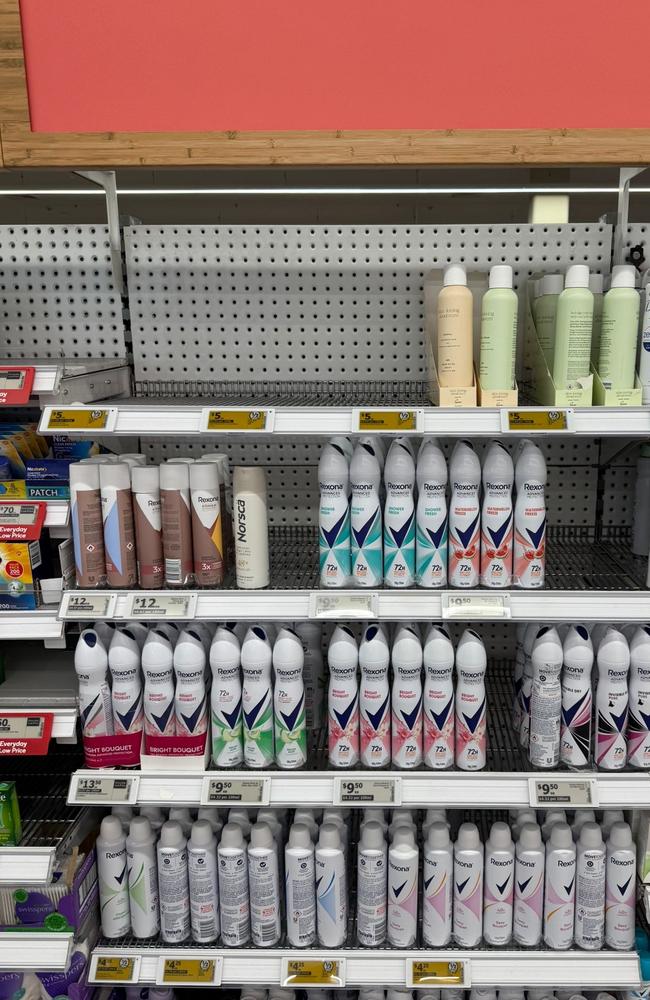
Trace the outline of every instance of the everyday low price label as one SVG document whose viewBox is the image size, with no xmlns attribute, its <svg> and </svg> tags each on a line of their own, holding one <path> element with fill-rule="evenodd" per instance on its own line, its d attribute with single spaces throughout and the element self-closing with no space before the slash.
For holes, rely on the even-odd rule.
<svg viewBox="0 0 650 1000">
<path fill-rule="evenodd" d="M 507 593 L 499 594 L 477 591 L 469 593 L 447 592 L 442 593 L 441 598 L 443 619 L 461 619 L 465 620 L 478 619 L 502 619 L 511 617 L 510 597 Z"/>
<path fill-rule="evenodd" d="M 205 432 L 243 432 L 266 433 L 273 431 L 275 410 L 266 408 L 233 408 L 229 409 L 211 408 L 203 408 L 202 413 L 201 429 Z"/>
<path fill-rule="evenodd" d="M 360 408 L 353 411 L 352 432 L 392 432 L 401 433 L 418 432 L 422 411 L 417 409 L 378 409 Z"/>
<path fill-rule="evenodd" d="M 201 986 L 220 985 L 223 962 L 222 958 L 216 955 L 211 957 L 206 956 L 200 958 L 172 957 L 161 956 L 158 965 L 156 981 L 157 985 L 176 985 Z"/>
<path fill-rule="evenodd" d="M 78 774 L 73 777 L 69 800 L 70 804 L 95 804 L 99 805 L 121 803 L 134 804 L 137 800 L 139 777 L 134 775 L 129 777 L 93 776 Z"/>
<path fill-rule="evenodd" d="M 321 959 L 317 960 L 288 958 L 283 958 L 282 962 L 281 985 L 285 987 L 345 987 L 345 959 Z"/>
<path fill-rule="evenodd" d="M 140 961 L 140 957 L 130 956 L 120 956 L 94 955 L 91 962 L 91 969 L 89 977 L 90 982 L 107 983 L 113 982 L 120 983 L 132 982 L 136 980 Z"/>
<path fill-rule="evenodd" d="M 1 713 L 0 718 L 0 756 L 40 756 L 47 755 L 54 717 L 50 714 L 38 715 L 23 713 Z"/>
<path fill-rule="evenodd" d="M 537 807 L 552 805 L 574 807 L 598 807 L 598 799 L 597 782 L 593 779 L 537 779 L 529 778 L 530 806 Z"/>
<path fill-rule="evenodd" d="M 317 592 L 311 592 L 309 599 L 309 605 L 308 614 L 310 618 L 343 620 L 362 619 L 362 620 L 377 618 L 378 597 L 376 593 L 361 594 L 346 592 L 339 593 Z"/>
<path fill-rule="evenodd" d="M 113 592 L 91 591 L 68 591 L 63 594 L 57 617 L 63 620 L 107 619 L 113 617 L 118 594 Z"/>
<path fill-rule="evenodd" d="M 105 432 L 111 432 L 114 428 L 117 416 L 117 407 L 98 408 L 88 407 L 74 407 L 68 408 L 46 407 L 39 426 L 39 431 L 60 432 L 68 432 L 90 434 Z"/>
<path fill-rule="evenodd" d="M 270 801 L 271 777 L 256 778 L 214 777 L 210 776 L 203 779 L 201 798 L 201 805 L 216 805 L 226 803 L 232 804 L 237 803 L 253 806 L 268 805 Z"/>
<path fill-rule="evenodd" d="M 401 780 L 397 778 L 365 778 L 335 777 L 334 799 L 335 805 L 397 806 L 401 805 Z"/>
<path fill-rule="evenodd" d="M 166 593 L 154 594 L 134 594 L 130 596 L 128 603 L 125 617 L 129 619 L 150 619 L 159 620 L 164 619 L 177 620 L 194 618 L 198 598 L 196 593 L 189 592 L 180 594 L 170 594 Z"/>
<path fill-rule="evenodd" d="M 13 367 L 3 366 L 0 370 L 0 406 L 7 405 L 7 406 L 24 405 L 29 401 L 34 381 L 35 373 L 35 367 Z"/>
<path fill-rule="evenodd" d="M 573 409 L 516 409 L 516 410 L 501 410 L 501 423 L 502 431 L 508 433 L 515 433 L 519 432 L 528 433 L 570 432 L 573 428 Z"/>
<path fill-rule="evenodd" d="M 469 961 L 465 960 L 461 961 L 453 959 L 448 961 L 435 961 L 406 959 L 406 985 L 413 988 L 438 987 L 445 986 L 466 987 L 470 985 Z"/>
</svg>

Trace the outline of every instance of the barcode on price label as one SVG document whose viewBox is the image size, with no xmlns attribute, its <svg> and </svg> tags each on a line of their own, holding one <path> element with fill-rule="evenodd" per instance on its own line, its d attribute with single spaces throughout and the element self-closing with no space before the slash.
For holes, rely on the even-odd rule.
<svg viewBox="0 0 650 1000">
<path fill-rule="evenodd" d="M 78 774 L 73 776 L 69 800 L 70 804 L 106 804 L 121 803 L 134 804 L 137 800 L 139 776 L 120 777 L 106 776 L 93 776 Z"/>
<path fill-rule="evenodd" d="M 201 805 L 233 804 L 238 803 L 253 806 L 268 805 L 270 801 L 271 777 L 255 778 L 239 778 L 227 776 L 221 777 L 206 776 L 203 780 L 201 794 Z"/>
<path fill-rule="evenodd" d="M 461 961 L 453 958 L 448 960 L 438 960 L 434 961 L 406 959 L 406 985 L 413 988 L 441 987 L 445 986 L 466 987 L 470 986 L 470 964 L 468 960 Z"/>
<path fill-rule="evenodd" d="M 334 804 L 343 805 L 361 804 L 367 806 L 399 806 L 401 802 L 401 778 L 363 778 L 335 777 L 334 782 Z"/>
<path fill-rule="evenodd" d="M 345 958 L 332 959 L 328 958 L 316 960 L 306 959 L 283 958 L 281 969 L 281 985 L 285 987 L 345 987 Z"/>
<path fill-rule="evenodd" d="M 157 621 L 163 619 L 177 620 L 190 619 L 195 617 L 198 594 L 189 592 L 181 594 L 153 594 L 147 593 L 131 595 L 128 602 L 125 617 L 129 619 L 145 620 L 152 619 Z"/>
<path fill-rule="evenodd" d="M 598 807 L 598 790 L 597 781 L 593 779 L 540 779 L 530 778 L 529 782 L 530 802 L 531 807 L 550 806 L 555 805 L 573 807 Z"/>
<path fill-rule="evenodd" d="M 68 591 L 63 594 L 57 618 L 70 620 L 105 619 L 113 617 L 117 596 L 116 592 Z"/>
</svg>

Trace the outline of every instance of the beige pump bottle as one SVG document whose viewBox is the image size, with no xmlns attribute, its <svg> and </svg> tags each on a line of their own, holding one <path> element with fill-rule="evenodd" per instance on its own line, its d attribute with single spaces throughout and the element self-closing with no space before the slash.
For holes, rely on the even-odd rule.
<svg viewBox="0 0 650 1000">
<path fill-rule="evenodd" d="M 473 385 L 473 296 L 467 285 L 466 268 L 462 265 L 450 265 L 445 268 L 443 278 L 443 287 L 438 295 L 437 306 L 438 374 L 441 387 L 467 387 Z"/>
</svg>

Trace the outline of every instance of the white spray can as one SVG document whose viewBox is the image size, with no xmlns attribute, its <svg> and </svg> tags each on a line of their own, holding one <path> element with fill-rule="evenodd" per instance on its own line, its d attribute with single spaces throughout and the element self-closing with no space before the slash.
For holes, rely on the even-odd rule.
<svg viewBox="0 0 650 1000">
<path fill-rule="evenodd" d="M 351 533 L 351 563 L 352 581 L 355 586 L 366 587 L 376 587 L 381 585 L 383 580 L 382 517 L 379 492 L 381 480 L 381 471 L 375 448 L 371 444 L 358 442 L 350 465 L 351 509 L 350 517 Z"/>
<path fill-rule="evenodd" d="M 591 757 L 592 715 L 593 704 L 591 678 L 594 656 L 592 642 L 588 631 L 584 625 L 571 625 L 563 644 L 563 669 L 561 678 L 562 698 L 562 711 L 560 749 L 560 760 L 563 765 L 573 768 L 588 768 Z"/>
<path fill-rule="evenodd" d="M 546 533 L 546 515 L 545 488 L 547 475 L 544 457 L 540 449 L 532 443 L 526 445 L 520 453 L 515 466 L 515 480 L 517 491 L 514 515 L 514 565 L 513 582 L 514 586 L 530 589 L 543 587 L 545 575 Z"/>
<path fill-rule="evenodd" d="M 351 573 L 351 558 L 349 492 L 349 461 L 343 449 L 337 444 L 330 441 L 322 450 L 319 465 L 319 483 L 320 497 L 319 520 L 319 561 L 321 586 L 333 588 L 348 586 Z"/>
<path fill-rule="evenodd" d="M 462 770 L 479 770 L 485 767 L 487 746 L 485 675 L 487 664 L 486 652 L 480 636 L 471 629 L 465 629 L 456 651 L 456 664 L 457 682 L 455 700 L 455 763 Z"/>
<path fill-rule="evenodd" d="M 445 458 L 435 439 L 431 438 L 424 441 L 418 454 L 416 472 L 418 495 L 416 510 L 416 580 L 419 586 L 430 588 L 447 586 L 448 536 L 448 512 L 446 494 L 448 476 Z"/>
<path fill-rule="evenodd" d="M 476 948 L 482 939 L 483 927 L 483 905 L 484 853 L 478 830 L 474 823 L 463 823 L 459 828 L 454 850 L 453 921 L 453 936 L 456 943 L 463 948 Z"/>
<path fill-rule="evenodd" d="M 112 735 L 114 730 L 110 688 L 108 684 L 108 662 L 107 651 L 95 629 L 84 629 L 81 634 L 75 648 L 74 665 L 79 687 L 79 710 L 83 735 L 89 737 Z"/>
<path fill-rule="evenodd" d="M 110 815 L 103 818 L 96 844 L 101 927 L 103 935 L 108 938 L 116 938 L 128 934 L 131 928 L 128 886 L 126 842 L 122 825 L 118 817 Z"/>
<path fill-rule="evenodd" d="M 627 731 L 628 763 L 633 767 L 645 770 L 650 769 L 650 627 L 642 626 L 636 630 L 630 644 L 629 712 Z"/>
<path fill-rule="evenodd" d="M 289 944 L 294 947 L 310 947 L 316 942 L 316 909 L 315 856 L 314 847 L 309 829 L 304 823 L 294 823 L 289 832 L 289 837 L 285 852 L 286 933 Z"/>
<path fill-rule="evenodd" d="M 544 905 L 544 943 L 553 950 L 565 950 L 571 947 L 573 942 L 575 906 L 576 850 L 570 827 L 564 823 L 555 823 L 552 828 L 550 836 L 546 844 L 545 882 Z"/>
<path fill-rule="evenodd" d="M 158 879 L 160 911 L 161 937 L 165 943 L 177 944 L 186 940 L 190 934 L 190 902 L 188 874 L 187 842 L 179 823 L 170 820 L 163 825 L 157 847 Z"/>
<path fill-rule="evenodd" d="M 271 678 L 272 650 L 265 630 L 261 626 L 257 625 L 248 630 L 241 648 L 241 662 L 243 677 L 242 698 L 244 733 L 244 758 L 247 766 L 253 768 L 268 768 L 274 760 L 273 709 L 273 694 Z"/>
<path fill-rule="evenodd" d="M 332 635 L 328 648 L 329 679 L 328 696 L 328 758 L 331 765 L 338 768 L 354 767 L 359 761 L 359 687 L 357 678 L 358 648 L 356 640 L 350 629 L 344 625 L 337 625 Z"/>
<path fill-rule="evenodd" d="M 453 672 L 454 660 L 454 652 L 452 643 L 448 633 L 442 626 L 432 625 L 426 636 L 423 653 L 425 675 L 423 699 L 424 733 L 424 761 L 427 767 L 438 770 L 451 768 L 454 764 L 455 744 L 455 724 Z"/>
<path fill-rule="evenodd" d="M 358 847 L 357 864 L 357 936 L 360 945 L 367 947 L 382 947 L 386 939 L 387 911 L 387 851 L 384 832 L 380 823 L 370 820 L 363 825 Z"/>
<path fill-rule="evenodd" d="M 345 857 L 339 830 L 334 823 L 326 822 L 321 827 L 315 853 L 317 933 L 319 946 L 326 948 L 341 948 L 345 942 L 347 933 L 347 889 Z"/>
<path fill-rule="evenodd" d="M 602 949 L 604 941 L 606 865 L 605 850 L 599 826 L 595 823 L 587 822 L 582 826 L 577 846 L 575 932 L 575 943 L 583 949 L 594 950 Z"/>
<path fill-rule="evenodd" d="M 142 732 L 143 726 L 143 692 L 140 669 L 140 648 L 132 632 L 128 628 L 115 631 L 108 652 L 108 664 L 112 679 L 111 699 L 112 704 L 114 731 L 118 735 Z"/>
<path fill-rule="evenodd" d="M 545 851 L 539 826 L 532 823 L 525 823 L 520 830 L 516 846 L 513 924 L 513 937 L 517 944 L 528 947 L 537 947 L 542 939 L 545 860 Z"/>
<path fill-rule="evenodd" d="M 156 837 L 146 816 L 140 815 L 132 818 L 126 843 L 131 931 L 136 938 L 145 939 L 157 936 L 160 928 L 158 884 L 156 853 Z"/>
<path fill-rule="evenodd" d="M 636 876 L 636 850 L 629 825 L 623 822 L 617 822 L 612 825 L 606 849 L 606 900 L 605 923 L 605 942 L 608 947 L 618 950 L 632 950 L 635 942 L 635 898 Z"/>
<path fill-rule="evenodd" d="M 443 948 L 450 944 L 452 933 L 453 867 L 453 849 L 450 839 L 448 825 L 443 822 L 435 822 L 429 827 L 424 848 L 423 885 L 423 938 L 426 945 L 431 948 Z"/>
<path fill-rule="evenodd" d="M 519 733 L 519 740 L 521 748 L 528 749 L 529 743 L 533 676 L 532 653 L 533 645 L 539 629 L 539 625 L 531 622 L 527 627 L 523 642 L 523 668 L 520 689 L 520 703 L 521 707 Z"/>
<path fill-rule="evenodd" d="M 229 822 L 224 826 L 217 852 L 218 882 L 221 931 L 221 937 L 224 945 L 231 947 L 242 947 L 250 941 L 250 918 L 248 877 L 246 851 L 246 845 L 241 826 L 236 823 Z"/>
<path fill-rule="evenodd" d="M 388 452 L 384 469 L 384 480 L 386 491 L 383 540 L 384 550 L 383 560 L 385 585 L 394 588 L 403 588 L 412 586 L 415 579 L 415 510 L 414 499 L 415 465 L 412 452 L 405 442 L 394 440 Z"/>
<path fill-rule="evenodd" d="M 303 671 L 303 679 L 305 690 L 307 729 L 320 728 L 324 721 L 324 706 L 326 695 L 326 680 L 322 647 L 322 624 L 317 621 L 295 623 L 295 630 L 302 643 L 304 656 Z"/>
<path fill-rule="evenodd" d="M 166 737 L 176 735 L 176 720 L 174 712 L 175 692 L 173 674 L 173 645 L 162 629 L 154 628 L 150 632 L 143 646 L 141 657 L 142 668 L 145 682 L 144 693 L 144 725 L 146 735 Z"/>
<path fill-rule="evenodd" d="M 387 766 L 390 762 L 390 691 L 388 677 L 389 653 L 388 645 L 383 632 L 377 625 L 371 625 L 365 631 L 359 650 L 359 662 L 361 670 L 360 699 L 360 762 L 366 767 L 378 768 Z"/>
<path fill-rule="evenodd" d="M 521 622 L 516 625 L 516 647 L 514 668 L 513 687 L 512 725 L 515 733 L 519 736 L 522 715 L 521 706 L 521 698 L 520 694 L 523 677 L 524 663 L 524 650 L 523 646 L 527 625 Z"/>
<path fill-rule="evenodd" d="M 211 691 L 212 758 L 217 769 L 242 766 L 243 760 L 242 686 L 240 671 L 240 643 L 233 631 L 224 626 L 219 626 L 216 631 L 210 649 L 209 658 L 213 681 Z"/>
<path fill-rule="evenodd" d="M 176 679 L 175 704 L 176 726 L 177 735 L 187 737 L 197 737 L 206 733 L 208 721 L 207 712 L 207 696 L 205 682 L 206 653 L 200 635 L 193 628 L 185 628 L 181 634 L 174 648 L 173 662 Z"/>
<path fill-rule="evenodd" d="M 560 678 L 563 660 L 563 648 L 557 630 L 552 627 L 543 627 L 538 631 L 531 654 L 533 673 L 529 751 L 529 759 L 532 766 L 541 769 L 555 769 L 559 763 L 560 749 L 560 729 L 562 696 Z"/>
<path fill-rule="evenodd" d="M 392 691 L 391 752 L 393 765 L 401 769 L 409 769 L 417 767 L 423 762 L 423 693 L 421 675 L 423 656 L 422 646 L 419 637 L 411 627 L 403 624 L 398 627 L 393 643 L 392 650 L 393 682 Z"/>
<path fill-rule="evenodd" d="M 304 657 L 302 644 L 297 634 L 289 627 L 283 627 L 279 630 L 273 649 L 273 664 L 275 675 L 274 698 L 275 761 L 281 769 L 295 769 L 305 765 L 307 758 L 307 746 L 305 700 L 305 692 L 303 680 L 303 667 Z"/>
<path fill-rule="evenodd" d="M 480 581 L 483 586 L 494 588 L 509 588 L 512 581 L 513 553 L 513 513 L 512 492 L 514 477 L 514 467 L 509 453 L 500 442 L 493 442 L 487 450 L 484 460 L 482 473 L 483 489 L 483 502 L 481 516 L 481 548 Z"/>
<path fill-rule="evenodd" d="M 507 945 L 512 938 L 515 861 L 515 849 L 508 824 L 496 821 L 492 825 L 485 849 L 484 903 L 483 914 L 483 935 L 486 942 L 491 945 Z"/>
<path fill-rule="evenodd" d="M 211 826 L 207 820 L 199 819 L 192 825 L 190 838 L 187 845 L 191 927 L 192 938 L 196 943 L 204 944 L 216 940 L 219 934 L 219 905 L 217 879 L 216 839 Z"/>
<path fill-rule="evenodd" d="M 615 629 L 610 629 L 599 644 L 597 655 L 598 681 L 596 696 L 596 762 L 599 768 L 610 770 L 618 770 L 624 767 L 627 761 L 627 746 L 625 737 L 628 717 L 628 694 L 627 679 L 630 662 L 630 654 L 628 644 L 623 634 Z"/>
<path fill-rule="evenodd" d="M 449 513 L 449 583 L 450 587 L 469 588 L 478 586 L 480 569 L 480 507 L 479 496 L 481 481 L 481 470 L 479 460 L 470 442 L 462 440 L 457 442 L 452 454 L 450 464 L 450 476 L 452 492 Z"/>
<path fill-rule="evenodd" d="M 251 828 L 251 838 L 248 850 L 248 875 L 250 902 L 251 941 L 256 947 L 272 947 L 278 943 L 281 934 L 280 919 L 280 898 L 279 877 L 274 840 L 270 827 L 264 823 L 258 822 Z"/>
<path fill-rule="evenodd" d="M 417 936 L 419 862 L 419 855 L 412 830 L 400 826 L 395 832 L 388 853 L 388 883 L 387 942 L 393 947 L 412 948 Z"/>
</svg>

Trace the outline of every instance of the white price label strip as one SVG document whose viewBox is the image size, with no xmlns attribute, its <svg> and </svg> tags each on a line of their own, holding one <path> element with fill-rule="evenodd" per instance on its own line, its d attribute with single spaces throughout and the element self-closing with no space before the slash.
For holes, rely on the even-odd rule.
<svg viewBox="0 0 650 1000">
<path fill-rule="evenodd" d="M 443 592 L 441 598 L 443 619 L 461 619 L 465 620 L 476 619 L 507 619 L 511 618 L 510 597 L 508 593 L 499 594 L 477 591 L 468 593 L 458 592 Z"/>
<path fill-rule="evenodd" d="M 88 591 L 68 591 L 63 594 L 57 618 L 70 620 L 103 619 L 113 618 L 117 597 L 116 592 Z"/>
<path fill-rule="evenodd" d="M 324 591 L 322 592 L 312 592 L 309 597 L 309 607 L 308 612 L 309 618 L 342 620 L 342 621 L 358 619 L 364 620 L 377 618 L 378 595 L 374 593 L 332 593 Z"/>
<path fill-rule="evenodd" d="M 399 806 L 401 802 L 401 778 L 357 778 L 344 776 L 334 778 L 334 804 L 340 805 L 389 806 Z"/>
<path fill-rule="evenodd" d="M 79 774 L 73 776 L 69 799 L 69 804 L 105 805 L 122 803 L 131 804 L 136 804 L 139 782 L 139 776 L 134 775 L 121 777 Z"/>
<path fill-rule="evenodd" d="M 598 807 L 598 785 L 596 780 L 588 778 L 583 779 L 577 778 L 568 779 L 551 777 L 553 778 L 529 778 L 530 805 L 535 808 L 555 805 L 563 807 Z"/>
<path fill-rule="evenodd" d="M 125 618 L 140 620 L 157 620 L 165 619 L 176 620 L 191 619 L 195 617 L 198 595 L 192 592 L 185 593 L 135 593 L 129 596 L 126 611 Z"/>
<path fill-rule="evenodd" d="M 223 775 L 218 777 L 207 776 L 203 779 L 201 793 L 201 805 L 233 804 L 237 803 L 252 806 L 261 806 L 268 805 L 270 801 L 271 777 L 253 778 L 238 778 Z"/>
</svg>

